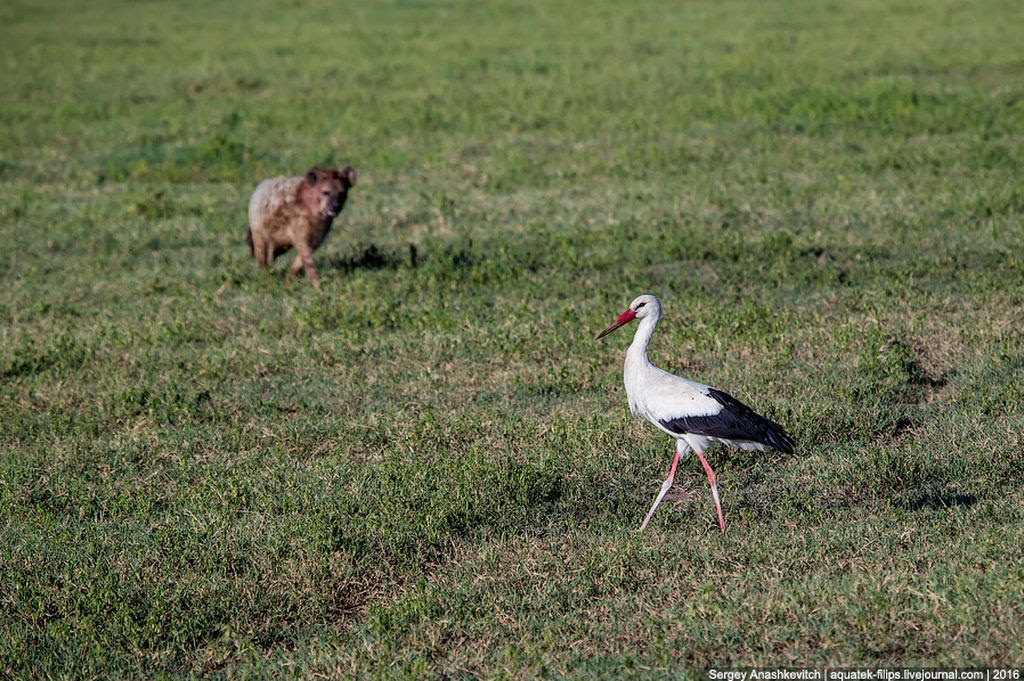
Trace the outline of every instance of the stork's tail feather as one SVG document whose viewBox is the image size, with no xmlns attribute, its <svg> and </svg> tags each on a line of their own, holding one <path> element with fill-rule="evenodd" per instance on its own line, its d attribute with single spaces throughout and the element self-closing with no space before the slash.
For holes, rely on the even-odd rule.
<svg viewBox="0 0 1024 681">
<path fill-rule="evenodd" d="M 721 415 L 736 431 L 746 431 L 750 440 L 764 444 L 784 453 L 790 454 L 794 452 L 795 441 L 783 426 L 755 412 L 746 405 L 728 394 L 713 388 L 709 388 L 709 395 L 724 406 Z"/>
<path fill-rule="evenodd" d="M 783 453 L 792 454 L 795 448 L 795 441 L 791 435 L 780 425 L 764 417 L 764 422 L 761 426 L 765 444 Z"/>
</svg>

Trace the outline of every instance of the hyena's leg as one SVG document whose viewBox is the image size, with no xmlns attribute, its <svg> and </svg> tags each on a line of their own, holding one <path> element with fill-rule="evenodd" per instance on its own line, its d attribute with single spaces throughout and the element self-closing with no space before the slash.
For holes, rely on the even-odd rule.
<svg viewBox="0 0 1024 681">
<path fill-rule="evenodd" d="M 268 246 L 267 242 L 262 236 L 255 232 L 251 232 L 252 246 L 252 252 L 253 256 L 260 268 L 265 268 L 270 263 L 267 259 L 267 250 Z"/>
<path fill-rule="evenodd" d="M 303 267 L 302 259 L 301 255 L 297 255 L 293 263 L 289 269 L 289 275 L 297 277 L 302 273 Z"/>
<path fill-rule="evenodd" d="M 315 288 L 319 288 L 320 280 L 319 275 L 313 260 L 313 250 L 305 241 L 299 240 L 296 244 L 296 248 L 298 252 L 298 260 L 300 263 L 311 283 Z"/>
</svg>

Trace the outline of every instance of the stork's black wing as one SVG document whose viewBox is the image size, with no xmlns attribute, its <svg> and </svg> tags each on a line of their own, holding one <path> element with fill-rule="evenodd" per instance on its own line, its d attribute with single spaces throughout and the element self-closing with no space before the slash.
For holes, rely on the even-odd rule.
<svg viewBox="0 0 1024 681">
<path fill-rule="evenodd" d="M 673 419 L 660 421 L 661 425 L 670 431 L 679 435 L 692 434 L 732 440 L 757 442 L 786 453 L 793 453 L 795 442 L 782 426 L 758 414 L 729 394 L 710 388 L 708 395 L 723 406 L 721 411 L 715 415 L 678 417 Z"/>
</svg>

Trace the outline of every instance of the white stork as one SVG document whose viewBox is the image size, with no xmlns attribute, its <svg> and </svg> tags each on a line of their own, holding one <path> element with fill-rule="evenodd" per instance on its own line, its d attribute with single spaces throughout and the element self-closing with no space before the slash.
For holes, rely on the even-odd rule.
<svg viewBox="0 0 1024 681">
<path fill-rule="evenodd" d="M 731 396 L 712 387 L 673 375 L 653 365 L 648 358 L 647 349 L 662 312 L 658 298 L 650 294 L 637 297 L 617 320 L 596 337 L 600 339 L 634 319 L 640 320 L 633 340 L 626 353 L 624 365 L 624 382 L 630 409 L 634 415 L 641 415 L 659 429 L 676 439 L 676 451 L 668 476 L 640 527 L 643 531 L 653 514 L 672 484 L 681 456 L 691 449 L 695 451 L 708 477 L 720 527 L 724 533 L 725 525 L 718 494 L 716 476 L 702 452 L 716 442 L 747 450 L 764 450 L 767 446 L 786 453 L 793 453 L 794 441 L 782 426 L 762 416 Z"/>
</svg>

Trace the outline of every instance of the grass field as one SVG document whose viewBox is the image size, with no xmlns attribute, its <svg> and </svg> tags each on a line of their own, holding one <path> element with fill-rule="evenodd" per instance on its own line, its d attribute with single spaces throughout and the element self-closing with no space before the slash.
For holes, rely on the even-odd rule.
<svg viewBox="0 0 1024 681">
<path fill-rule="evenodd" d="M 729 665 L 1024 665 L 1024 15 L 1019 1 L 435 2 L 8 2 L 0 5 L 0 615 L 0 676 L 75 678 L 112 675 L 660 676 Z M 788 427 L 800 441 L 796 455 L 713 452 L 729 528 L 718 533 L 703 471 L 692 456 L 645 534 L 635 532 L 671 461 L 673 442 L 629 416 L 619 371 L 631 329 L 596 343 L 592 337 L 642 292 L 660 295 L 666 314 L 651 350 L 655 363 L 725 389 Z M 316 164 L 354 164 L 361 180 L 318 258 L 324 288 L 255 270 L 244 244 L 247 198 L 258 180 Z"/>
</svg>

